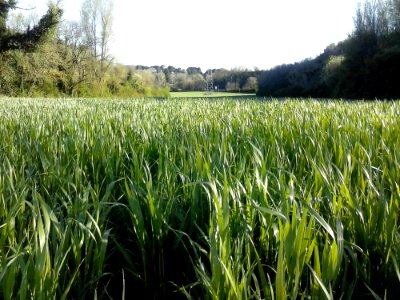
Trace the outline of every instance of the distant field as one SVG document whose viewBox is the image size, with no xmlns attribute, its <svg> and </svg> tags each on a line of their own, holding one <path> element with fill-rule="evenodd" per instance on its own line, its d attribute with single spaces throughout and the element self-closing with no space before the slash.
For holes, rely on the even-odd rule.
<svg viewBox="0 0 400 300">
<path fill-rule="evenodd" d="M 247 97 L 255 96 L 255 94 L 243 93 L 237 93 L 221 92 L 207 93 L 203 91 L 196 91 L 194 92 L 171 92 L 171 98 L 201 98 L 208 97 L 206 98 L 215 97 L 242 97 L 249 96 Z"/>
<path fill-rule="evenodd" d="M 400 299 L 400 102 L 366 102 L 279 100 L 260 101 L 250 98 L 172 99 L 165 101 L 150 99 L 112 100 L 98 99 L 0 99 L 0 299 L 134 299 L 135 294 L 144 299 L 351 299 Z"/>
</svg>

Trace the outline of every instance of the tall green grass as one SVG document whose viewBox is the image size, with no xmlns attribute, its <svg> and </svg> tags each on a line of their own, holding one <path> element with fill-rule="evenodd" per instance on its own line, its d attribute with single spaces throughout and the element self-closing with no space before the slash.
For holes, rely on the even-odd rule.
<svg viewBox="0 0 400 300">
<path fill-rule="evenodd" d="M 150 299 L 177 298 L 202 299 L 284 299 L 288 298 L 347 299 L 355 297 L 396 299 L 400 294 L 400 234 L 399 230 L 400 194 L 400 107 L 397 102 L 357 102 L 301 100 L 267 101 L 222 99 L 116 100 L 92 100 L 0 99 L 0 299 L 124 299 L 140 294 Z"/>
</svg>

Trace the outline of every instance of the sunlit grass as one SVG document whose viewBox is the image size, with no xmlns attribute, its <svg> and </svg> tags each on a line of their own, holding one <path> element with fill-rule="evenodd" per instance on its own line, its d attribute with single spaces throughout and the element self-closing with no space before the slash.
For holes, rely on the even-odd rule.
<svg viewBox="0 0 400 300">
<path fill-rule="evenodd" d="M 211 92 L 213 93 L 202 91 L 193 91 L 189 92 L 170 92 L 171 98 L 206 98 L 227 97 L 251 97 L 255 96 L 255 94 L 247 93 L 241 93 L 235 92 L 237 93 L 227 92 Z"/>
<path fill-rule="evenodd" d="M 196 299 L 224 299 L 349 298 L 357 296 L 394 299 L 400 295 L 400 237 L 398 220 L 400 212 L 400 105 L 396 102 L 358 102 L 299 100 L 269 101 L 221 99 L 117 100 L 92 100 L 0 99 L 0 299 L 74 299 L 127 298 L 139 294 L 149 298 L 175 298 L 181 296 Z"/>
</svg>

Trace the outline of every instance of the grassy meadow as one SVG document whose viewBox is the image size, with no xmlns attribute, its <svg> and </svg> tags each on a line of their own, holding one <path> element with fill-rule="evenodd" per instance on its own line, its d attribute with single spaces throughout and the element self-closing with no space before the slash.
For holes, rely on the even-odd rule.
<svg viewBox="0 0 400 300">
<path fill-rule="evenodd" d="M 203 91 L 196 91 L 192 92 L 170 92 L 171 98 L 213 98 L 230 97 L 228 98 L 237 97 L 246 97 L 250 98 L 255 96 L 255 94 L 243 93 L 220 92 L 213 92 L 211 93 Z"/>
<path fill-rule="evenodd" d="M 397 299 L 400 295 L 400 137 L 400 104 L 396 102 L 354 102 L 303 100 L 184 99 L 160 100 L 0 99 L 0 299 L 130 299 L 135 295 L 144 295 L 143 299 L 346 299 Z"/>
</svg>

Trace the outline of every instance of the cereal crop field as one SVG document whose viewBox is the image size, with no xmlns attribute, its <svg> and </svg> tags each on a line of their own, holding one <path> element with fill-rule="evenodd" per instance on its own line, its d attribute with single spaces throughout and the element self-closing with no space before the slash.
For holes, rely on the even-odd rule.
<svg viewBox="0 0 400 300">
<path fill-rule="evenodd" d="M 74 99 L 0 99 L 0 299 L 126 299 L 141 294 L 147 299 L 345 299 L 354 298 L 399 299 L 400 283 L 400 104 L 396 102 L 346 102 L 338 100 L 318 100 L 194 99 L 148 99 L 124 100 Z"/>
</svg>

